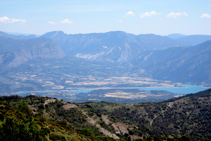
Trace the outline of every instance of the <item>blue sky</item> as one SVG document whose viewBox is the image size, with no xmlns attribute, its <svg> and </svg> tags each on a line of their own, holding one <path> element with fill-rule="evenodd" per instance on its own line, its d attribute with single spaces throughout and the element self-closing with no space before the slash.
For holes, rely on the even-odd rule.
<svg viewBox="0 0 211 141">
<path fill-rule="evenodd" d="M 16 33 L 34 34 L 38 34 L 40 35 L 50 31 L 61 30 L 68 34 L 85 33 L 96 33 L 114 31 L 123 31 L 135 34 L 147 34 L 152 33 L 162 35 L 167 35 L 173 33 L 180 33 L 188 35 L 193 34 L 206 34 L 211 35 L 211 0 L 137 0 L 73 0 L 0 0 L 0 31 Z"/>
</svg>

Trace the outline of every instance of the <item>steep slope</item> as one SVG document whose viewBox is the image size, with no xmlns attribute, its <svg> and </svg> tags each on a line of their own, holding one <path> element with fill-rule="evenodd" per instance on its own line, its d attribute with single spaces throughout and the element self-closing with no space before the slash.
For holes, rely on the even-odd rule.
<svg viewBox="0 0 211 141">
<path fill-rule="evenodd" d="M 166 101 L 158 103 L 123 104 L 109 103 L 104 102 L 96 103 L 82 103 L 78 104 L 66 102 L 55 99 L 44 97 L 39 97 L 29 96 L 24 98 L 12 97 L 4 97 L 0 98 L 0 103 L 11 103 L 9 104 L 19 108 L 24 107 L 23 103 L 28 104 L 29 109 L 31 109 L 33 113 L 32 115 L 39 115 L 43 113 L 43 115 L 47 120 L 39 126 L 49 125 L 50 134 L 55 133 L 61 137 L 72 137 L 66 126 L 71 127 L 71 131 L 83 134 L 88 138 L 103 140 L 103 136 L 110 136 L 110 139 L 114 138 L 122 140 L 134 140 L 138 139 L 149 140 L 171 140 L 175 139 L 179 140 L 183 139 L 190 140 L 211 140 L 211 123 L 210 119 L 211 113 L 210 109 L 211 107 L 211 89 L 205 91 Z M 11 112 L 7 110 L 5 105 L 1 104 L 0 113 L 0 125 L 4 124 L 5 120 L 4 111 L 11 116 Z M 53 121 L 62 125 L 55 124 L 53 125 L 49 121 Z M 39 123 L 40 118 L 34 123 Z M 65 128 L 65 131 L 60 131 Z"/>
<path fill-rule="evenodd" d="M 207 42 L 201 44 L 193 47 L 181 48 L 173 48 L 160 51 L 158 51 L 146 52 L 141 55 L 132 61 L 135 67 L 133 72 L 138 73 L 140 69 L 145 69 L 145 72 L 149 75 L 153 77 L 158 79 L 162 79 L 176 81 L 185 83 L 190 82 L 198 84 L 205 82 L 206 83 L 211 83 L 211 62 L 210 64 L 211 56 L 211 41 L 207 41 Z"/>
<path fill-rule="evenodd" d="M 0 48 L 0 66 L 5 68 L 9 67 L 16 67 L 30 60 L 44 58 L 63 58 L 65 55 L 61 49 L 60 48 L 58 44 L 57 44 L 53 41 L 49 39 L 41 37 L 42 38 L 25 39 L 27 40 L 11 38 L 6 36 L 7 37 L 3 36 L 5 37 L 0 37 L 0 43 L 1 41 Z"/>
<path fill-rule="evenodd" d="M 29 141 L 27 140 L 41 141 L 45 140 L 52 141 L 59 140 L 66 141 L 64 140 L 71 141 L 82 141 L 80 140 L 87 141 L 112 141 L 119 137 L 114 134 L 114 139 L 108 136 L 102 136 L 103 134 L 96 127 L 93 129 L 96 129 L 95 134 L 93 132 L 91 127 L 94 127 L 90 121 L 86 121 L 86 116 L 89 117 L 84 111 L 73 110 L 78 107 L 73 104 L 69 104 L 65 102 L 59 101 L 55 99 L 46 98 L 29 96 L 25 98 L 21 98 L 17 96 L 12 96 L 8 97 L 0 97 L 0 140 L 9 141 L 14 140 Z M 64 114 L 65 115 L 67 111 L 74 112 L 69 114 L 70 117 L 66 120 L 62 115 L 60 108 L 65 109 Z M 100 129 L 104 129 L 102 132 L 110 133 L 109 135 L 113 135 L 111 133 L 98 125 Z M 89 127 L 91 128 L 82 128 L 84 127 Z M 63 108 L 60 106 L 64 105 Z M 53 110 L 55 111 L 48 111 Z M 66 105 L 63 104 L 66 103 Z M 89 124 L 89 126 L 86 125 Z"/>
<path fill-rule="evenodd" d="M 107 137 L 94 137 L 92 131 L 88 129 L 76 130 L 64 120 L 48 120 L 45 116 L 41 111 L 42 107 L 40 106 L 38 111 L 34 112 L 35 108 L 27 105 L 26 103 L 22 102 L 23 100 L 18 97 L 9 97 L 16 101 L 16 103 L 13 102 L 14 106 L 7 104 L 9 103 L 3 102 L 4 98 L 0 100 L 0 140 L 9 141 L 15 140 L 22 141 L 27 141 L 31 140 L 36 141 L 53 141 L 57 140 L 68 141 L 81 141 L 79 140 L 87 141 L 114 140 L 114 139 Z M 41 102 L 46 98 L 33 98 L 34 101 L 30 101 L 33 102 Z M 51 99 L 47 100 L 45 101 L 50 101 Z"/>
<path fill-rule="evenodd" d="M 211 114 L 210 110 L 211 106 L 211 88 L 209 90 L 179 98 L 159 103 L 152 103 L 130 104 L 124 104 L 98 103 L 90 103 L 86 105 L 81 105 L 85 108 L 90 111 L 91 115 L 97 114 L 103 119 L 103 115 L 109 115 L 105 117 L 108 120 L 103 120 L 105 123 L 109 121 L 107 125 L 111 125 L 115 128 L 115 124 L 119 128 L 121 134 L 127 133 L 131 138 L 135 135 L 141 137 L 155 136 L 160 137 L 170 137 L 170 136 L 175 138 L 180 137 L 183 135 L 189 136 L 193 140 L 209 140 L 211 137 L 210 135 L 211 131 L 209 130 L 211 126 L 210 118 Z M 119 131 L 117 130 L 114 132 L 118 133 Z"/>
<path fill-rule="evenodd" d="M 112 62 L 125 62 L 129 61 L 136 56 L 142 52 L 148 50 L 154 50 L 167 48 L 172 47 L 177 45 L 174 41 L 167 37 L 150 34 L 142 35 L 137 35 L 129 34 L 124 32 L 118 31 L 103 33 L 82 34 L 68 35 L 60 31 L 53 31 L 55 32 L 50 32 L 43 35 L 43 36 L 54 40 L 58 43 L 59 43 L 64 52 L 68 55 L 75 56 L 79 58 L 82 58 L 90 60 L 106 60 Z"/>
</svg>

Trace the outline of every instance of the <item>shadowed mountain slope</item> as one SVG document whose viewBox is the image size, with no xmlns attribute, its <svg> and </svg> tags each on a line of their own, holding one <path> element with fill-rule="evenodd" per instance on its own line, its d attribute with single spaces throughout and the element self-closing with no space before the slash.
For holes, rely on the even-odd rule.
<svg viewBox="0 0 211 141">
<path fill-rule="evenodd" d="M 150 75 L 155 78 L 160 79 L 169 80 L 187 83 L 188 82 L 195 82 L 193 83 L 201 82 L 210 83 L 211 81 L 211 62 L 210 64 L 211 56 L 211 41 L 208 41 L 193 47 L 179 48 L 174 48 L 163 50 L 156 51 L 146 52 L 142 54 L 131 62 L 135 65 L 134 72 L 138 74 L 140 69 L 144 69 L 146 73 Z"/>
<path fill-rule="evenodd" d="M 55 58 L 53 59 L 63 58 L 65 55 L 61 49 L 60 48 L 58 44 L 51 40 L 46 38 L 41 37 L 37 38 L 29 39 L 19 39 L 8 37 L 0 37 L 0 66 L 5 67 L 16 67 L 30 60 L 36 59 L 47 58 Z"/>
</svg>

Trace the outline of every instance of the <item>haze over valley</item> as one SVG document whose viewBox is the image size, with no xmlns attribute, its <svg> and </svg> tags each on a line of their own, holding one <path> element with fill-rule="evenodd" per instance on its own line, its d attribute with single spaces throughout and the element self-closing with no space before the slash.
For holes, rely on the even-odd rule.
<svg viewBox="0 0 211 141">
<path fill-rule="evenodd" d="M 211 46 L 211 36 L 206 35 L 192 35 L 188 36 L 184 35 L 180 37 L 174 38 L 175 34 L 163 36 L 152 34 L 145 34 L 135 35 L 120 31 L 115 31 L 104 33 L 76 34 L 66 34 L 61 31 L 53 31 L 40 36 L 30 35 L 15 35 L 1 32 L 0 37 L 0 64 L 1 68 L 0 72 L 1 82 L 0 88 L 1 95 L 22 94 L 50 95 L 54 97 L 66 99 L 77 102 L 86 101 L 112 101 L 105 98 L 117 98 L 116 102 L 123 102 L 127 99 L 131 99 L 135 102 L 148 101 L 159 101 L 189 93 L 166 92 L 159 94 L 155 91 L 145 91 L 140 88 L 153 88 L 160 87 L 166 90 L 165 88 L 181 87 L 188 87 L 183 84 L 204 86 L 209 87 L 211 83 L 211 66 L 210 62 Z M 89 90 L 84 93 L 80 92 L 72 92 L 75 90 Z M 98 90 L 94 92 L 97 96 L 93 94 L 92 90 Z M 124 89 L 128 89 L 126 94 Z M 204 87 L 199 90 L 204 90 Z"/>
</svg>

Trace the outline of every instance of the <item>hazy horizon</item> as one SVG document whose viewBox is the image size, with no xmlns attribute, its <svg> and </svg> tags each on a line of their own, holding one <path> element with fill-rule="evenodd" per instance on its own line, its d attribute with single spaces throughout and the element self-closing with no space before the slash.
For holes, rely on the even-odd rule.
<svg viewBox="0 0 211 141">
<path fill-rule="evenodd" d="M 148 35 L 152 34 L 162 36 L 178 35 L 184 36 L 199 35 L 206 35 L 204 36 L 209 35 L 207 36 L 211 35 L 211 33 L 209 34 L 188 34 L 176 33 L 172 33 L 164 35 L 152 33 L 145 33 L 137 34 L 124 31 L 119 30 L 113 31 L 100 32 L 96 32 L 80 33 L 66 33 L 65 31 L 59 30 L 51 30 L 53 31 L 49 31 L 42 34 L 28 33 L 14 32 L 0 31 L 1 32 L 3 32 L 10 35 L 14 35 L 16 36 L 23 35 L 27 36 L 30 35 L 34 35 L 38 36 L 38 37 L 50 32 L 63 32 L 65 34 L 70 35 L 85 34 L 102 34 L 112 32 L 124 32 L 128 34 L 139 35 L 145 35 L 150 34 Z"/>
<path fill-rule="evenodd" d="M 44 0 L 46 1 L 36 0 L 29 1 L 25 0 L 20 1 L 16 0 L 12 0 L 8 1 L 0 1 L 0 31 L 12 33 L 32 34 L 41 35 L 50 31 L 62 31 L 68 34 L 104 33 L 111 31 L 122 31 L 134 34 L 148 34 L 167 35 L 176 33 L 188 35 L 198 34 L 209 35 L 211 34 L 211 2 L 208 0 L 201 1 L 193 0 L 189 0 L 185 1 L 179 0 L 167 1 L 169 0 L 155 1 L 156 0 L 148 1 L 142 1 L 138 0 L 130 1 L 119 1 L 121 0 L 114 1 L 110 0 L 106 1 L 100 1 L 92 0 L 94 1 L 73 0 L 65 1 L 67 0 L 56 1 Z"/>
</svg>

